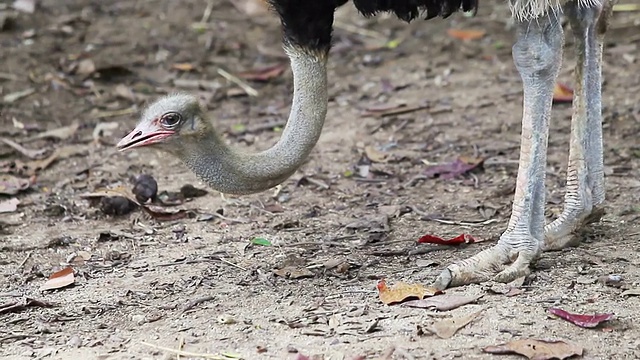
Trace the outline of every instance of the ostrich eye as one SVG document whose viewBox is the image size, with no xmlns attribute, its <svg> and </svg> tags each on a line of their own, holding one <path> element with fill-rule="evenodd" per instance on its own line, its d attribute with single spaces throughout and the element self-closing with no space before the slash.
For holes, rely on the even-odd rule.
<svg viewBox="0 0 640 360">
<path fill-rule="evenodd" d="M 168 128 L 172 128 L 178 125 L 182 119 L 181 115 L 177 113 L 167 113 L 162 116 L 160 121 L 163 126 Z"/>
</svg>

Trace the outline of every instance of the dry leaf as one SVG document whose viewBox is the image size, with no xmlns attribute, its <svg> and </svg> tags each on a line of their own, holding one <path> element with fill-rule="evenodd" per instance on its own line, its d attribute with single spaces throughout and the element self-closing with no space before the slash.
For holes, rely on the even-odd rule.
<svg viewBox="0 0 640 360">
<path fill-rule="evenodd" d="M 12 5 L 12 7 L 16 10 L 27 13 L 31 14 L 35 12 L 36 2 L 36 0 L 15 0 Z"/>
<path fill-rule="evenodd" d="M 471 30 L 453 29 L 449 29 L 447 32 L 449 36 L 461 40 L 467 41 L 472 40 L 476 40 L 482 38 L 487 32 L 483 30 Z"/>
<path fill-rule="evenodd" d="M 287 266 L 281 269 L 275 269 L 271 271 L 278 276 L 291 279 L 307 278 L 315 276 L 313 275 L 315 274 L 305 267 L 293 266 Z"/>
<path fill-rule="evenodd" d="M 232 0 L 231 3 L 234 6 L 240 11 L 247 15 L 252 16 L 261 15 L 265 15 L 269 13 L 266 1 L 262 0 Z"/>
<path fill-rule="evenodd" d="M 274 65 L 245 72 L 237 74 L 238 77 L 247 80 L 258 81 L 262 81 L 264 82 L 274 78 L 276 78 L 283 74 L 288 65 L 281 64 Z"/>
<path fill-rule="evenodd" d="M 20 200 L 16 198 L 13 198 L 0 202 L 0 213 L 16 212 L 18 204 L 20 204 Z"/>
<path fill-rule="evenodd" d="M 635 288 L 637 289 L 630 289 L 626 290 L 621 293 L 621 296 L 640 296 L 640 288 Z"/>
<path fill-rule="evenodd" d="M 382 163 L 386 162 L 389 154 L 378 150 L 374 147 L 372 146 L 368 146 L 363 150 L 365 150 L 365 154 L 370 161 L 378 163 Z"/>
<path fill-rule="evenodd" d="M 441 311 L 448 311 L 476 301 L 483 296 L 482 295 L 478 296 L 450 295 L 451 294 L 442 294 L 424 299 L 407 301 L 402 304 L 404 306 L 418 308 L 423 308 Z"/>
<path fill-rule="evenodd" d="M 87 76 L 93 74 L 96 70 L 96 66 L 93 60 L 88 58 L 80 61 L 77 65 L 77 67 L 75 73 L 81 75 Z"/>
<path fill-rule="evenodd" d="M 114 93 L 117 97 L 132 101 L 133 103 L 136 99 L 136 97 L 132 90 L 127 86 L 123 84 L 118 84 L 114 89 Z"/>
<path fill-rule="evenodd" d="M 573 356 L 581 356 L 583 353 L 583 348 L 574 344 L 559 340 L 547 340 L 525 339 L 522 339 L 495 346 L 490 346 L 483 348 L 483 352 L 494 354 L 519 354 L 524 356 L 531 360 L 546 360 L 557 359 L 561 360 L 569 358 Z"/>
<path fill-rule="evenodd" d="M 187 72 L 195 70 L 195 66 L 193 64 L 187 63 L 176 63 L 172 65 L 172 68 L 177 70 Z"/>
<path fill-rule="evenodd" d="M 23 141 L 28 142 L 40 139 L 49 138 L 56 138 L 60 140 L 65 140 L 74 135 L 79 127 L 79 123 L 73 123 L 71 125 L 43 132 L 44 133 L 37 134 Z"/>
<path fill-rule="evenodd" d="M 14 195 L 29 188 L 32 182 L 28 179 L 19 178 L 14 176 L 8 175 L 0 175 L 0 194 Z"/>
<path fill-rule="evenodd" d="M 553 103 L 571 103 L 573 99 L 573 89 L 566 85 L 561 83 L 557 82 L 554 87 L 553 92 Z"/>
<path fill-rule="evenodd" d="M 599 314 L 587 315 L 570 313 L 564 310 L 557 308 L 549 308 L 548 312 L 555 315 L 576 325 L 582 327 L 587 328 L 591 328 L 595 327 L 601 323 L 605 321 L 609 321 L 614 317 L 614 313 Z"/>
<path fill-rule="evenodd" d="M 426 287 L 420 284 L 409 284 L 402 282 L 397 283 L 393 288 L 388 288 L 385 280 L 380 280 L 377 285 L 380 300 L 387 305 L 390 305 L 414 298 L 422 299 L 426 296 L 433 296 L 442 292 L 432 287 Z"/>
<path fill-rule="evenodd" d="M 52 274 L 49 278 L 40 288 L 40 290 L 47 290 L 58 289 L 73 284 L 75 280 L 73 268 L 69 267 L 65 268 Z"/>
<path fill-rule="evenodd" d="M 3 102 L 6 103 L 12 103 L 20 99 L 28 96 L 36 92 L 34 88 L 28 88 L 28 89 L 21 91 L 10 93 L 7 94 L 3 96 Z"/>
<path fill-rule="evenodd" d="M 31 159 L 37 159 L 42 157 L 47 151 L 43 149 L 38 150 L 28 149 L 13 141 L 7 138 L 0 138 L 0 141 L 4 142 L 7 145 L 11 147 L 23 155 Z"/>
<path fill-rule="evenodd" d="M 444 339 L 452 337 L 456 332 L 464 327 L 473 321 L 484 309 L 478 311 L 464 316 L 447 319 L 436 322 L 429 330 L 439 337 Z"/>
</svg>

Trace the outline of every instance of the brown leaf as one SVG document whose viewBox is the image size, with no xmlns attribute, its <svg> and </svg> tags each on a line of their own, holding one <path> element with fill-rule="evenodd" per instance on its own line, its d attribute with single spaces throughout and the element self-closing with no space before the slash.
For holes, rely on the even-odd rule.
<svg viewBox="0 0 640 360">
<path fill-rule="evenodd" d="M 447 319 L 436 322 L 429 330 L 439 337 L 444 339 L 447 338 L 451 338 L 456 332 L 464 327 L 473 321 L 484 309 L 478 311 L 467 315 L 454 318 Z"/>
<path fill-rule="evenodd" d="M 418 308 L 423 308 L 441 311 L 449 311 L 464 305 L 472 303 L 478 300 L 481 296 L 471 296 L 457 295 L 441 294 L 429 298 L 418 300 L 413 300 L 402 303 L 403 306 Z"/>
<path fill-rule="evenodd" d="M 457 39 L 466 41 L 475 40 L 482 38 L 487 32 L 483 30 L 473 30 L 453 29 L 447 30 L 448 35 L 452 37 Z"/>
<path fill-rule="evenodd" d="M 265 82 L 271 79 L 281 76 L 287 67 L 287 65 L 283 64 L 277 64 L 270 66 L 256 69 L 238 74 L 237 76 L 243 79 L 247 80 L 260 81 Z"/>
<path fill-rule="evenodd" d="M 73 268 L 69 267 L 65 268 L 52 274 L 49 278 L 40 288 L 40 290 L 49 290 L 61 288 L 73 284 L 75 280 Z"/>
<path fill-rule="evenodd" d="M 272 270 L 274 274 L 285 278 L 294 279 L 314 277 L 314 273 L 305 267 L 297 266 L 287 266 L 280 269 L 276 269 Z"/>
<path fill-rule="evenodd" d="M 557 82 L 554 87 L 553 92 L 553 103 L 571 103 L 573 99 L 573 90 L 568 85 L 561 83 Z"/>
<path fill-rule="evenodd" d="M 383 163 L 387 161 L 388 159 L 389 154 L 378 150 L 374 147 L 372 146 L 368 146 L 364 149 L 366 157 L 373 162 L 379 163 Z"/>
<path fill-rule="evenodd" d="M 28 179 L 20 178 L 10 175 L 0 175 L 0 194 L 14 195 L 29 188 L 32 182 Z"/>
<path fill-rule="evenodd" d="M 0 202 L 0 213 L 16 212 L 18 205 L 20 203 L 19 199 L 16 198 L 13 198 Z"/>
<path fill-rule="evenodd" d="M 188 72 L 193 71 L 197 68 L 192 64 L 188 63 L 176 63 L 171 66 L 174 69 L 181 71 Z"/>
<path fill-rule="evenodd" d="M 408 284 L 401 281 L 391 288 L 388 288 L 385 280 L 380 280 L 377 285 L 380 300 L 387 305 L 390 305 L 414 298 L 420 300 L 427 296 L 432 296 L 442 292 L 432 287 L 426 287 L 420 284 Z"/>
<path fill-rule="evenodd" d="M 583 348 L 574 344 L 559 340 L 547 340 L 525 339 L 521 339 L 494 346 L 490 346 L 483 348 L 483 352 L 494 354 L 519 354 L 524 356 L 531 360 L 546 360 L 557 359 L 561 360 L 569 358 L 573 356 L 581 356 L 583 353 Z"/>
</svg>

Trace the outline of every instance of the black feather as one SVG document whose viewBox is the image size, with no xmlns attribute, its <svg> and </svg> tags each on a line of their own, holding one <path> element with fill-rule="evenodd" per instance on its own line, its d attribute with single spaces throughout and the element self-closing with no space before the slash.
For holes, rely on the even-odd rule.
<svg viewBox="0 0 640 360">
<path fill-rule="evenodd" d="M 335 9 L 343 5 L 349 0 L 268 0 L 280 16 L 283 27 L 285 45 L 292 46 L 326 55 L 331 45 L 331 36 Z M 372 16 L 381 12 L 392 12 L 399 18 L 407 22 L 422 16 L 427 20 L 439 16 L 445 18 L 458 11 L 477 11 L 479 0 L 352 0 L 359 12 L 366 16 Z"/>
</svg>

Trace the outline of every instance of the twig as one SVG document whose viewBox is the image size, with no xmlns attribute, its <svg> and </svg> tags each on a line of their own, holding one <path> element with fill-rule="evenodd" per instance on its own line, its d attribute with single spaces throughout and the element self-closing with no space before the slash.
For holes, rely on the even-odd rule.
<svg viewBox="0 0 640 360">
<path fill-rule="evenodd" d="M 210 301 L 214 299 L 214 296 L 205 296 L 200 298 L 189 301 L 181 311 L 181 315 L 182 314 L 196 306 L 204 302 Z"/>
<path fill-rule="evenodd" d="M 161 350 L 178 355 L 190 357 L 202 358 L 216 360 L 229 360 L 230 357 L 214 354 L 196 353 L 175 349 L 170 348 L 156 345 L 144 342 L 140 342 L 140 344 L 157 349 Z"/>
<path fill-rule="evenodd" d="M 381 33 L 363 28 L 359 26 L 355 26 L 348 23 L 344 23 L 340 21 L 334 21 L 334 27 L 340 29 L 363 36 L 383 41 L 387 41 L 389 39 Z"/>
<path fill-rule="evenodd" d="M 235 267 L 244 271 L 247 271 L 247 269 L 241 266 L 228 261 L 222 258 L 219 258 L 218 260 L 231 266 Z"/>
<path fill-rule="evenodd" d="M 259 95 L 259 92 L 248 84 L 239 78 L 220 68 L 217 69 L 218 74 L 222 76 L 226 79 L 234 83 L 244 90 L 249 96 L 251 96 L 255 97 Z"/>
<path fill-rule="evenodd" d="M 33 253 L 33 251 L 29 251 L 25 257 L 20 264 L 19 263 L 18 269 L 22 268 L 26 263 Z"/>
<path fill-rule="evenodd" d="M 203 14 L 202 18 L 200 22 L 203 23 L 207 23 L 212 13 L 213 7 L 213 1 L 209 0 Z"/>
<path fill-rule="evenodd" d="M 426 213 L 423 211 L 419 210 L 416 206 L 410 205 L 409 208 L 418 215 L 422 217 L 422 220 L 429 220 L 437 222 L 448 225 L 458 225 L 475 227 L 479 227 L 487 225 L 494 223 L 498 221 L 497 219 L 490 219 L 479 221 L 460 221 L 441 219 L 431 217 L 431 215 Z"/>
</svg>

